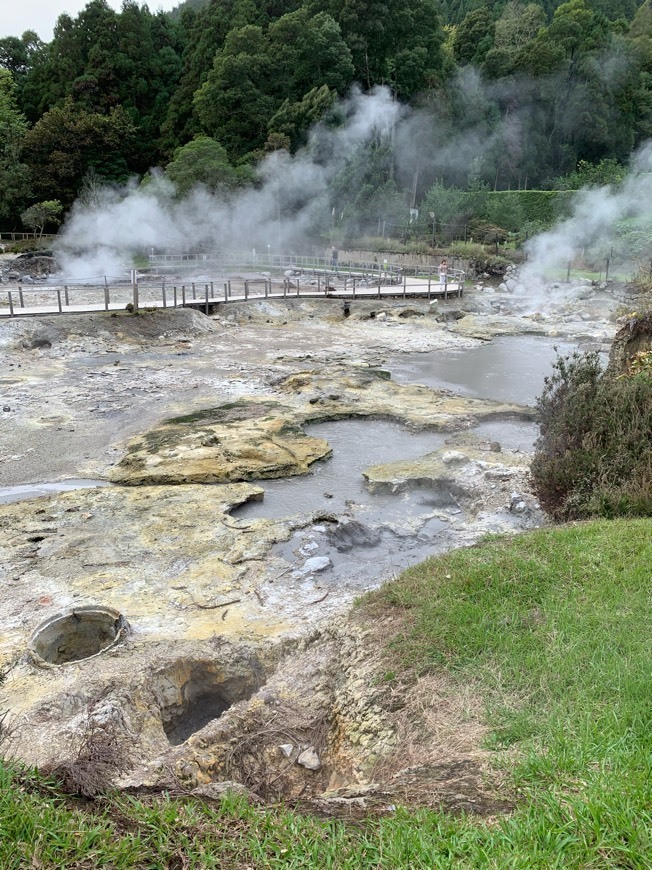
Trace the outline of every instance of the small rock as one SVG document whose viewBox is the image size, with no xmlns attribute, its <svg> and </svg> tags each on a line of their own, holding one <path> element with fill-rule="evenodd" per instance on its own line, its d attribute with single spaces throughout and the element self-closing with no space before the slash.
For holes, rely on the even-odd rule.
<svg viewBox="0 0 652 870">
<path fill-rule="evenodd" d="M 12 409 L 8 406 L 3 406 L 3 412 L 10 412 L 11 410 Z"/>
<path fill-rule="evenodd" d="M 387 316 L 386 312 L 380 312 L 376 315 L 376 319 L 379 321 L 386 321 L 387 317 Z"/>
<path fill-rule="evenodd" d="M 297 759 L 298 764 L 309 770 L 316 771 L 320 770 L 322 765 L 319 757 L 314 747 L 309 747 L 300 754 Z"/>
<path fill-rule="evenodd" d="M 288 743 L 286 744 L 282 744 L 278 747 L 285 757 L 289 758 L 292 754 L 294 749 L 293 744 Z"/>
<path fill-rule="evenodd" d="M 317 556 L 307 559 L 305 562 L 302 569 L 302 573 L 314 573 L 322 571 L 332 566 L 332 563 L 329 557 L 323 556 Z"/>
<path fill-rule="evenodd" d="M 496 441 L 494 441 L 490 443 L 489 447 L 490 451 L 495 452 L 501 452 L 502 449 L 500 443 Z"/>
</svg>

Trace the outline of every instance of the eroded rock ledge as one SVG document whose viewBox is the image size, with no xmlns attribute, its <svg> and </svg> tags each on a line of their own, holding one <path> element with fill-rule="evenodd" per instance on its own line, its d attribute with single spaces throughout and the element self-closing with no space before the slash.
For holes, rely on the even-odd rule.
<svg viewBox="0 0 652 870">
<path fill-rule="evenodd" d="M 305 435 L 301 427 L 306 423 L 355 417 L 388 418 L 416 428 L 430 427 L 441 432 L 467 428 L 482 420 L 511 416 L 532 418 L 533 410 L 520 405 L 459 396 L 418 385 L 401 385 L 391 381 L 385 371 L 341 366 L 319 371 L 309 371 L 290 375 L 275 386 L 280 401 L 257 398 L 244 399 L 169 420 L 128 443 L 127 454 L 110 473 L 112 481 L 130 485 L 155 484 L 211 483 L 283 477 L 306 473 L 312 463 L 329 455 L 331 449 L 325 441 Z"/>
</svg>

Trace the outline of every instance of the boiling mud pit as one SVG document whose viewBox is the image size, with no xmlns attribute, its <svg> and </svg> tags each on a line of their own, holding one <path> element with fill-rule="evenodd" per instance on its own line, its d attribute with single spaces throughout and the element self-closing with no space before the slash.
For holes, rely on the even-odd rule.
<svg viewBox="0 0 652 870">
<path fill-rule="evenodd" d="M 0 342 L 7 358 L 0 466 L 4 486 L 111 479 L 121 485 L 63 491 L 0 505 L 0 578 L 4 591 L 0 653 L 5 679 L 0 689 L 0 704 L 16 724 L 9 750 L 33 764 L 75 759 L 89 730 L 108 729 L 124 750 L 124 765 L 112 777 L 117 785 L 188 788 L 216 796 L 226 780 L 268 799 L 309 797 L 330 810 L 404 802 L 445 804 L 470 811 L 495 812 L 498 804 L 487 793 L 481 723 L 467 707 L 455 718 L 456 701 L 445 681 L 406 689 L 399 706 L 431 718 L 420 743 L 405 737 L 383 680 L 382 643 L 394 630 L 392 623 L 366 625 L 347 612 L 352 599 L 404 566 L 446 548 L 471 543 L 489 531 L 520 530 L 543 521 L 525 486 L 533 421 L 520 393 L 495 396 L 459 382 L 464 362 L 438 375 L 453 391 L 432 390 L 410 366 L 431 363 L 440 351 L 480 348 L 479 341 L 425 305 L 391 306 L 383 299 L 387 319 L 370 318 L 370 303 L 355 305 L 345 319 L 340 303 L 236 306 L 213 320 L 186 311 L 131 318 L 55 318 L 44 323 L 4 324 Z M 115 623 L 67 650 L 83 607 L 121 615 L 119 643 Z M 64 639 L 47 635 L 48 668 L 35 664 L 29 644 L 41 627 L 60 626 L 63 617 Z M 380 785 L 370 774 L 386 763 Z"/>
</svg>

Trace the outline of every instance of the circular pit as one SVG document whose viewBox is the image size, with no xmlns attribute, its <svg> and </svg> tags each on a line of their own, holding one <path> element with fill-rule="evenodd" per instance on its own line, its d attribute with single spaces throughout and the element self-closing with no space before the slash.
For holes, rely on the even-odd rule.
<svg viewBox="0 0 652 870">
<path fill-rule="evenodd" d="M 121 612 L 109 607 L 85 606 L 77 608 L 66 614 L 58 614 L 47 620 L 33 632 L 30 641 L 30 648 L 34 662 L 42 666 L 51 666 L 69 664 L 93 657 L 110 649 L 120 642 L 129 626 Z"/>
</svg>

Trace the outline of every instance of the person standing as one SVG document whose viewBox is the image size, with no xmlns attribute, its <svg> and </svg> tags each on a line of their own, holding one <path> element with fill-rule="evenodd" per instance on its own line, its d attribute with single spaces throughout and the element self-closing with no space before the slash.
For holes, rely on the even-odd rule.
<svg viewBox="0 0 652 870">
<path fill-rule="evenodd" d="M 448 270 L 447 263 L 446 259 L 442 259 L 439 266 L 439 279 L 440 283 L 445 284 L 447 283 L 447 276 Z"/>
<path fill-rule="evenodd" d="M 339 256 L 337 247 L 334 244 L 331 251 L 331 264 L 333 269 L 337 269 L 338 265 L 338 256 Z"/>
</svg>

